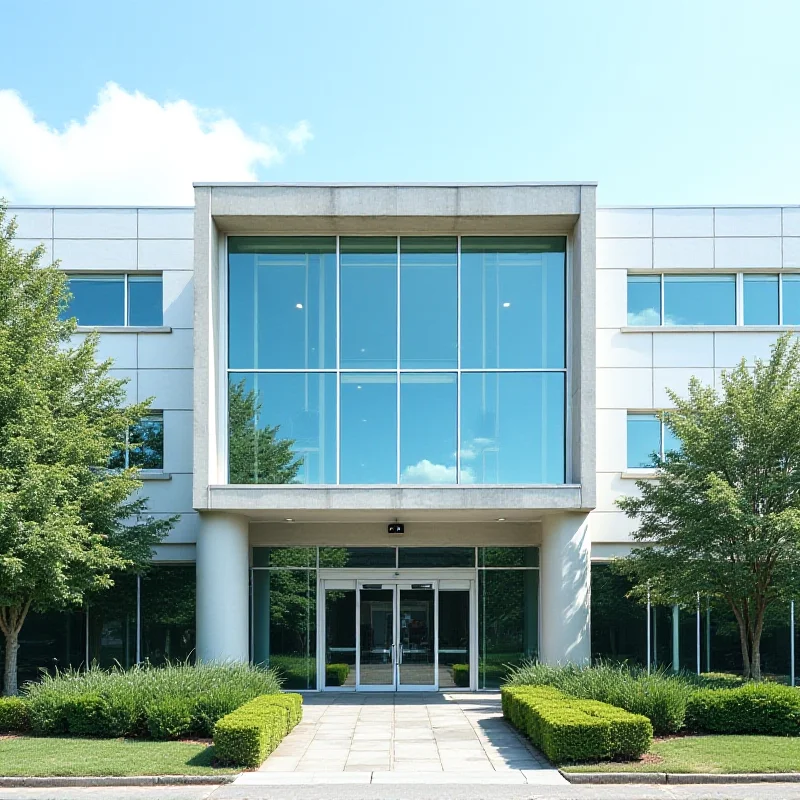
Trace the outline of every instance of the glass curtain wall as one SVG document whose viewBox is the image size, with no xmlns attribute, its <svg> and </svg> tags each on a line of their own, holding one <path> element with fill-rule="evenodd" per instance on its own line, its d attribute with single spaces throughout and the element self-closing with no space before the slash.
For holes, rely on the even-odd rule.
<svg viewBox="0 0 800 800">
<path fill-rule="evenodd" d="M 566 238 L 560 237 L 230 237 L 229 244 L 228 301 L 228 350 L 229 482 L 235 484 L 536 484 L 565 482 L 565 324 Z"/>
</svg>

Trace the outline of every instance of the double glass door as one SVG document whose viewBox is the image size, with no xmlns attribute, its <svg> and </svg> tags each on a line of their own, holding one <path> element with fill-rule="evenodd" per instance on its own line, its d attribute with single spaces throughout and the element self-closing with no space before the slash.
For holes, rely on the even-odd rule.
<svg viewBox="0 0 800 800">
<path fill-rule="evenodd" d="M 452 685 L 453 661 L 462 662 L 467 671 L 469 662 L 469 621 L 470 615 L 469 590 L 441 593 L 437 582 L 356 582 L 346 589 L 343 581 L 325 581 L 325 619 L 322 627 L 325 637 L 325 688 L 348 687 L 363 691 L 435 691 Z M 447 594 L 444 617 L 439 613 L 442 594 Z M 440 635 L 447 647 L 440 648 Z M 460 628 L 455 634 L 450 628 Z"/>
</svg>

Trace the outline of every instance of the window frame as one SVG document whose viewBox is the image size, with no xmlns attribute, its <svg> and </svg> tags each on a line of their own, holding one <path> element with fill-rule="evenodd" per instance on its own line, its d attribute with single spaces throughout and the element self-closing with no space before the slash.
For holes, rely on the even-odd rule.
<svg viewBox="0 0 800 800">
<path fill-rule="evenodd" d="M 98 272 L 69 271 L 65 273 L 67 281 L 67 289 L 71 290 L 69 284 L 73 279 L 108 279 L 121 278 L 123 285 L 123 322 L 121 326 L 111 325 L 100 325 L 89 323 L 83 323 L 76 318 L 74 314 L 65 317 L 65 319 L 75 318 L 79 328 L 94 328 L 99 329 L 120 327 L 142 329 L 158 329 L 164 327 L 163 272 L 151 272 L 145 271 L 132 273 Z M 159 279 L 161 286 L 161 322 L 157 325 L 131 325 L 130 320 L 130 297 L 129 284 L 130 278 L 155 278 Z M 69 306 L 66 312 L 70 312 Z"/>
<path fill-rule="evenodd" d="M 157 468 L 137 468 L 141 472 L 147 474 L 156 474 L 164 472 L 164 463 L 165 451 L 164 438 L 165 434 L 164 415 L 164 410 L 152 410 L 142 417 L 140 421 L 153 420 L 160 420 L 162 431 L 161 467 Z M 130 459 L 130 425 L 125 430 L 123 457 L 123 465 L 122 469 L 127 469 L 131 468 Z"/>
<path fill-rule="evenodd" d="M 624 471 L 628 472 L 635 471 L 654 471 L 658 468 L 654 466 L 643 467 L 641 466 L 631 466 L 628 462 L 629 422 L 632 417 L 655 417 L 659 424 L 659 444 L 658 451 L 659 457 L 663 460 L 665 457 L 666 424 L 662 421 L 658 420 L 657 416 L 660 411 L 626 411 L 626 437 L 625 444 L 626 466 Z"/>
</svg>

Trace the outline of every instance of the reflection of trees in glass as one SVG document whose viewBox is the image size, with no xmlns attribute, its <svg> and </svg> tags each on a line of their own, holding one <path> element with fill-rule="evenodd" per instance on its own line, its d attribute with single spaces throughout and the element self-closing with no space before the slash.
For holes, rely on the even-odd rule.
<svg viewBox="0 0 800 800">
<path fill-rule="evenodd" d="M 229 386 L 229 483 L 234 484 L 286 484 L 295 482 L 304 459 L 295 457 L 293 450 L 294 440 L 277 438 L 280 425 L 259 427 L 261 404 L 254 389 L 247 390 L 244 379 Z"/>
<path fill-rule="evenodd" d="M 142 577 L 142 657 L 156 664 L 169 659 L 186 659 L 194 649 L 195 633 L 195 608 L 196 582 L 194 566 L 184 565 L 156 566 Z"/>
<path fill-rule="evenodd" d="M 606 565 L 594 565 L 591 574 L 591 616 L 592 648 L 593 656 L 612 659 L 634 659 L 641 662 L 646 656 L 646 642 L 640 641 L 644 634 L 646 626 L 646 609 L 627 596 L 631 588 L 630 581 Z"/>
<path fill-rule="evenodd" d="M 129 467 L 136 467 L 140 469 L 163 469 L 163 455 L 164 451 L 163 430 L 163 415 L 148 415 L 129 428 L 119 442 L 119 447 L 113 451 L 109 461 L 109 468 L 116 469 L 123 469 Z"/>
</svg>

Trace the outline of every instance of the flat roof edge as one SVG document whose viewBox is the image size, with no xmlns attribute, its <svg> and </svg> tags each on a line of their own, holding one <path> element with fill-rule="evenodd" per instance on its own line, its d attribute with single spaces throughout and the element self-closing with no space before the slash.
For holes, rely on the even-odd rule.
<svg viewBox="0 0 800 800">
<path fill-rule="evenodd" d="M 421 182 L 398 183 L 384 182 L 254 182 L 193 182 L 194 188 L 376 188 L 499 188 L 565 186 L 598 186 L 597 181 L 548 181 L 532 182 L 519 181 L 515 182 Z"/>
</svg>

